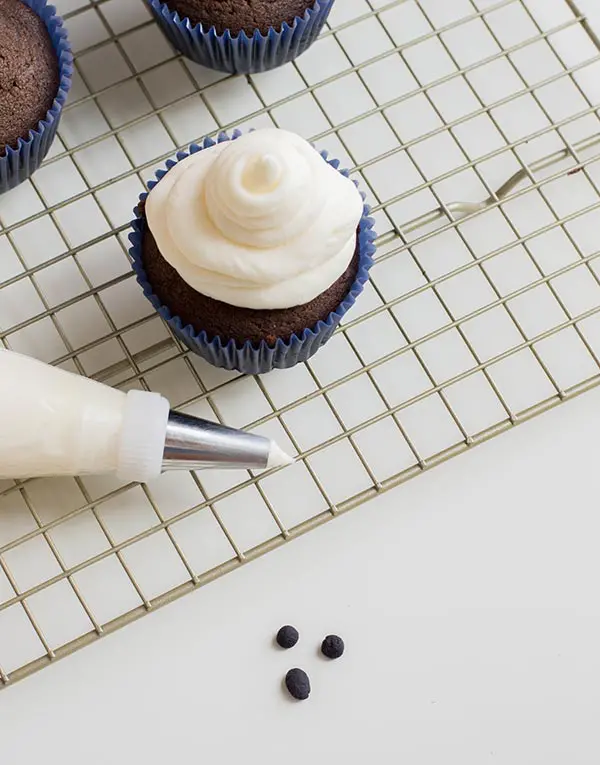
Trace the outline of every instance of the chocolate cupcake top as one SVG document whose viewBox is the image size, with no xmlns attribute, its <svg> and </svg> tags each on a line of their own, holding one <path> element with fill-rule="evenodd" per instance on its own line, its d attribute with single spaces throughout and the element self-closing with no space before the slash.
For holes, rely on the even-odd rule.
<svg viewBox="0 0 600 765">
<path fill-rule="evenodd" d="M 243 30 L 250 36 L 257 29 L 265 35 L 271 26 L 279 30 L 285 21 L 292 26 L 295 17 L 302 17 L 306 10 L 313 7 L 315 0 L 166 0 L 167 5 L 171 11 L 177 11 L 182 18 L 188 18 L 193 25 L 200 23 L 207 29 L 214 26 L 218 34 L 222 34 L 228 29 L 234 36 Z"/>
<path fill-rule="evenodd" d="M 51 108 L 59 88 L 59 70 L 57 58 L 44 22 L 29 7 L 19 0 L 0 0 L 0 157 L 8 147 L 16 148 L 19 138 L 27 138 L 30 130 L 37 128 L 39 122 L 44 119 Z"/>
<path fill-rule="evenodd" d="M 149 227 L 163 257 L 193 289 L 223 303 L 254 309 L 281 309 L 308 303 L 329 288 L 346 270 L 355 253 L 357 228 L 363 213 L 362 197 L 353 182 L 329 165 L 306 140 L 286 130 L 265 129 L 249 133 L 231 141 L 225 141 L 195 153 L 177 163 L 151 191 L 146 201 L 145 211 Z"/>
</svg>

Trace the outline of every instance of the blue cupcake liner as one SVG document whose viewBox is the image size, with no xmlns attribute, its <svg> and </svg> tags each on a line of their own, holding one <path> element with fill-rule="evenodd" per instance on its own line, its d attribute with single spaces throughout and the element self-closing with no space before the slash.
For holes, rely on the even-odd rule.
<svg viewBox="0 0 600 765">
<path fill-rule="evenodd" d="M 0 193 L 10 190 L 28 178 L 38 169 L 48 152 L 55 137 L 64 105 L 70 88 L 73 71 L 73 58 L 66 29 L 63 24 L 62 18 L 58 16 L 55 7 L 47 4 L 47 0 L 22 0 L 45 22 L 59 64 L 59 88 L 51 108 L 47 113 L 45 118 L 29 131 L 27 138 L 20 138 L 15 148 L 9 146 L 0 157 Z"/>
<path fill-rule="evenodd" d="M 148 280 L 143 264 L 143 237 L 147 222 L 138 205 L 134 210 L 135 216 L 129 238 L 131 245 L 129 252 L 132 260 L 132 266 L 144 294 L 179 339 L 191 350 L 215 366 L 231 370 L 235 369 L 247 374 L 261 374 L 277 369 L 289 368 L 312 357 L 331 337 L 344 316 L 353 305 L 367 282 L 375 251 L 375 241 L 374 221 L 369 215 L 370 209 L 365 203 L 358 233 L 359 257 L 358 271 L 354 282 L 347 295 L 337 308 L 326 319 L 303 331 L 301 335 L 293 334 L 287 341 L 279 337 L 271 347 L 265 340 L 257 344 L 248 341 L 241 344 L 232 339 L 218 337 L 210 339 L 205 331 L 198 332 L 190 325 L 184 325 L 180 317 L 173 315 L 169 308 L 160 301 Z M 192 144 L 188 152 L 177 153 L 177 161 L 169 160 L 166 164 L 166 169 L 157 171 L 154 179 L 147 184 L 150 190 L 180 161 L 197 152 L 215 145 L 215 141 L 206 137 L 201 145 Z M 327 152 L 321 152 L 323 159 L 347 177 L 349 172 L 339 169 L 339 160 L 328 158 Z M 219 134 L 217 142 L 239 139 L 242 133 L 235 129 L 231 138 L 225 133 Z M 149 194 L 140 194 L 140 203 L 144 202 Z"/>
<path fill-rule="evenodd" d="M 250 36 L 243 30 L 235 36 L 228 30 L 219 35 L 214 26 L 207 30 L 202 24 L 193 25 L 188 18 L 181 18 L 179 14 L 170 10 L 167 3 L 160 0 L 146 0 L 152 12 L 171 44 L 189 58 L 199 64 L 209 68 L 236 74 L 244 74 L 262 72 L 278 67 L 298 57 L 316 40 L 326 21 L 335 0 L 317 0 L 307 9 L 302 17 L 296 17 L 291 25 L 286 22 L 279 28 L 270 27 L 266 35 L 257 30 Z"/>
</svg>

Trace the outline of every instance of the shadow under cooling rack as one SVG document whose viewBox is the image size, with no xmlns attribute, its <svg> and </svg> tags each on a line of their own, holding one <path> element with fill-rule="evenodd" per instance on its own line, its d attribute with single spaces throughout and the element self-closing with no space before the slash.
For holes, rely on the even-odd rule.
<svg viewBox="0 0 600 765">
<path fill-rule="evenodd" d="M 600 164 L 600 44 L 585 18 L 569 0 L 391 0 L 339 0 L 320 40 L 297 61 L 269 74 L 232 78 L 191 65 L 169 48 L 141 2 L 59 0 L 77 51 L 75 85 L 52 154 L 32 180 L 0 200 L 0 336 L 5 346 L 124 389 L 159 390 L 179 409 L 272 436 L 299 459 L 293 467 L 258 474 L 209 472 L 165 475 L 150 485 L 124 485 L 109 477 L 0 483 L 0 688 L 24 676 L 430 468 L 598 384 L 600 380 Z M 154 169 L 191 142 L 222 129 L 275 126 L 293 129 L 342 160 L 366 191 L 377 221 L 379 250 L 370 285 L 329 345 L 306 365 L 251 379 L 210 367 L 177 343 L 140 293 L 129 267 L 126 236 L 132 207 Z"/>
</svg>

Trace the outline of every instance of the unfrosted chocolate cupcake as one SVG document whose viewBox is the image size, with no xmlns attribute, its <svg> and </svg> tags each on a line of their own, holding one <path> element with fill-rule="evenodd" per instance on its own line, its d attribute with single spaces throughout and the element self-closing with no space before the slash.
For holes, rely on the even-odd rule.
<svg viewBox="0 0 600 765">
<path fill-rule="evenodd" d="M 44 119 L 51 108 L 59 88 L 59 70 L 58 61 L 47 29 L 42 19 L 20 0 L 0 0 L 0 155 L 4 154 L 7 147 L 16 148 L 19 138 L 27 138 L 29 131 L 37 128 L 39 122 Z"/>
<path fill-rule="evenodd" d="M 222 133 L 217 144 L 207 138 L 202 147 L 192 146 L 189 154 L 182 154 L 151 182 L 149 195 L 142 195 L 133 226 L 131 255 L 134 269 L 146 296 L 185 344 L 215 365 L 252 374 L 290 366 L 308 359 L 328 340 L 365 285 L 374 252 L 373 222 L 359 190 L 338 168 L 338 162 L 320 154 L 303 139 L 289 132 L 270 128 L 241 136 L 234 132 L 234 142 Z"/>
<path fill-rule="evenodd" d="M 56 14 L 56 9 L 45 0 L 0 0 L 0 193 L 7 191 L 28 178 L 39 166 L 48 152 L 56 134 L 61 114 L 71 83 L 73 61 L 67 35 L 61 17 Z"/>
<path fill-rule="evenodd" d="M 257 29 L 263 34 L 267 34 L 270 28 L 280 29 L 285 22 L 291 26 L 296 18 L 302 18 L 308 9 L 313 7 L 315 0 L 245 0 L 241 2 L 237 0 L 167 0 L 168 7 L 179 14 L 181 18 L 188 18 L 192 25 L 201 24 L 207 29 L 214 27 L 218 34 L 223 34 L 228 29 L 234 36 L 243 30 L 251 37 Z"/>
<path fill-rule="evenodd" d="M 200 64 L 213 69 L 241 74 L 266 71 L 287 63 L 303 53 L 316 40 L 330 13 L 334 0 L 165 0 L 145 0 L 170 42 L 186 56 Z"/>
</svg>

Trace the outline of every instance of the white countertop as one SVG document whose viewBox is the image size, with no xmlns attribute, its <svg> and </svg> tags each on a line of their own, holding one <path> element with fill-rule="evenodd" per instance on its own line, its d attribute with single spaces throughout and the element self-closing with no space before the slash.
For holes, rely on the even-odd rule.
<svg viewBox="0 0 600 765">
<path fill-rule="evenodd" d="M 0 694 L 0 737 L 4 762 L 119 763 L 231 762 L 245 757 L 266 762 L 365 762 L 369 755 L 379 762 L 440 763 L 597 763 L 600 758 L 596 724 L 599 716 L 600 622 L 597 487 L 597 437 L 600 391 L 594 391 L 421 477 L 112 636 Z M 287 668 L 303 666 L 311 676 L 314 691 L 307 703 L 290 702 L 280 685 Z M 347 642 L 344 659 L 328 664 L 316 654 L 321 637 L 337 631 Z M 300 645 L 287 653 L 271 645 L 275 630 L 288 621 L 301 630 Z"/>
</svg>

